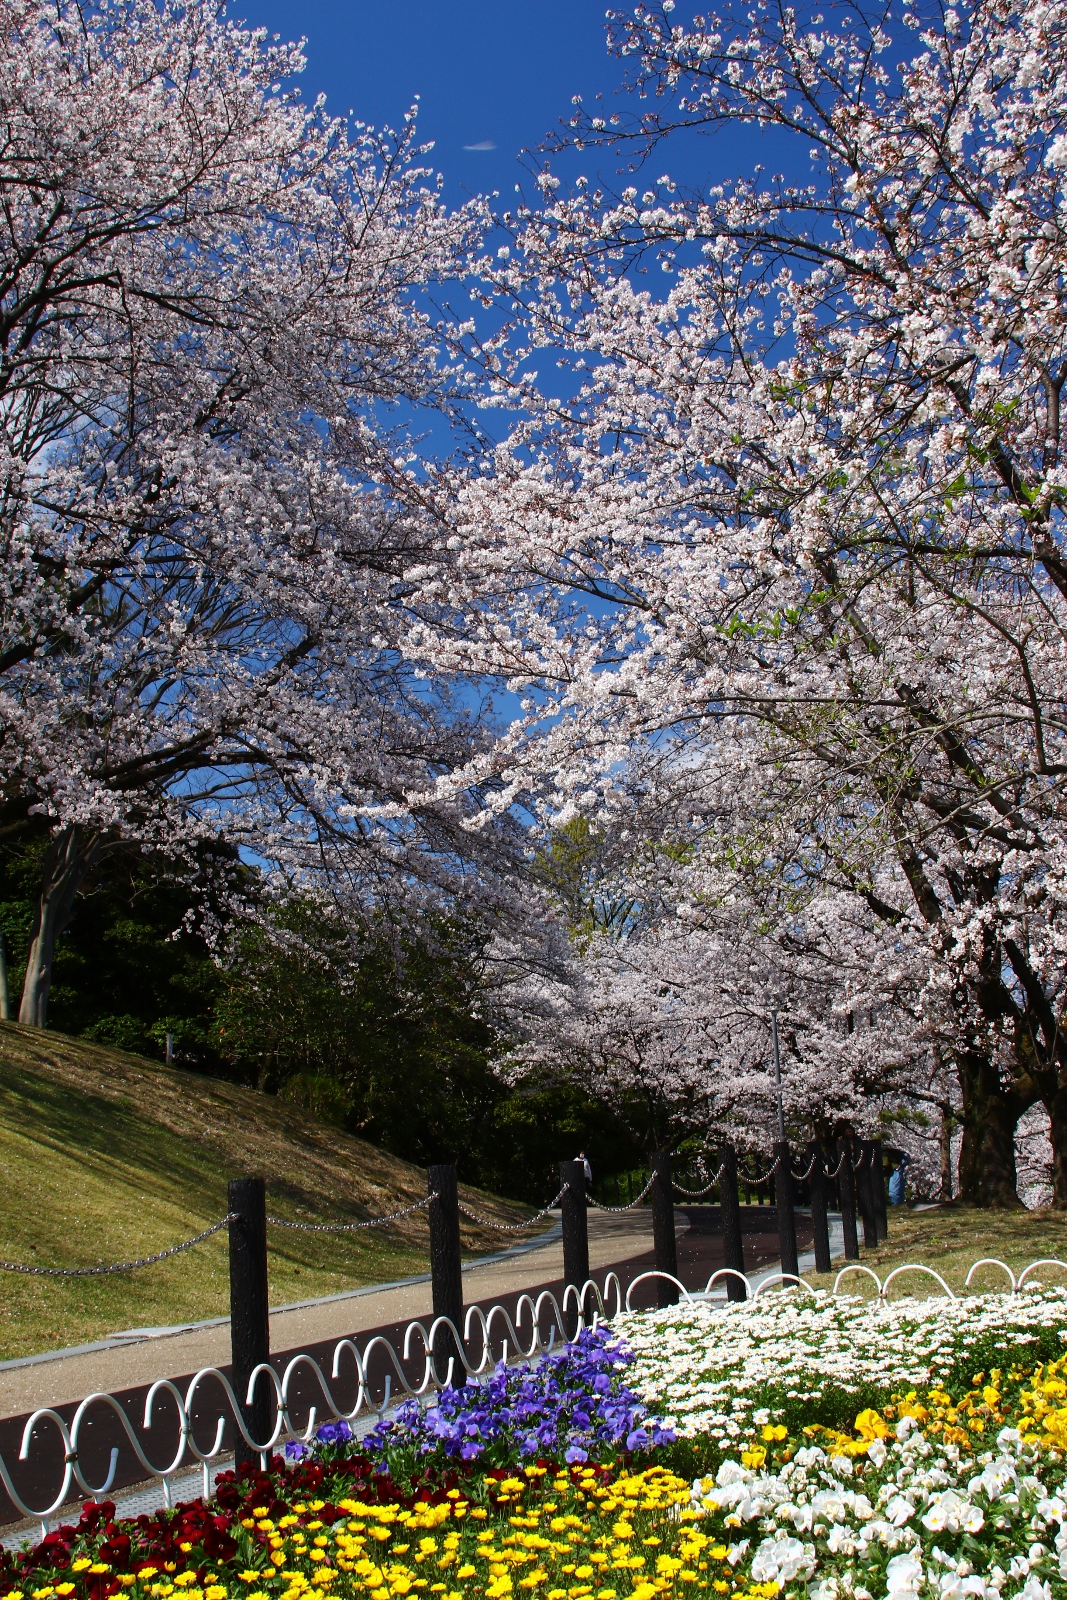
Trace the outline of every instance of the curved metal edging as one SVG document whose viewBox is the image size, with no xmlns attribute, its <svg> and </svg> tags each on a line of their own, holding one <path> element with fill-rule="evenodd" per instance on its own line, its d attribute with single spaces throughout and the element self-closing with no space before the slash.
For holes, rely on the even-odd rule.
<svg viewBox="0 0 1067 1600">
<path fill-rule="evenodd" d="M 605 1309 L 600 1289 L 595 1280 L 588 1277 L 580 1289 L 571 1283 L 565 1286 L 562 1309 L 565 1318 L 569 1302 L 573 1299 L 578 1319 L 578 1332 L 583 1331 L 586 1326 L 595 1327 Z M 592 1320 L 587 1322 L 586 1302 L 591 1290 L 599 1306 L 599 1310 L 594 1309 Z M 561 1333 L 565 1333 L 565 1323 L 561 1323 Z"/>
<path fill-rule="evenodd" d="M 631 1301 L 631 1295 L 638 1284 L 650 1279 L 665 1279 L 679 1289 L 688 1303 L 693 1303 L 693 1297 L 677 1277 L 664 1271 L 656 1270 L 650 1270 L 641 1274 L 630 1283 L 627 1290 L 625 1308 L 628 1313 L 632 1310 Z M 653 1310 L 666 1309 L 670 1308 L 652 1307 Z"/>
<path fill-rule="evenodd" d="M 604 1288 L 603 1293 L 605 1303 L 612 1288 L 614 1288 L 615 1302 L 615 1309 L 611 1316 L 617 1316 L 623 1310 L 623 1297 L 620 1279 L 614 1271 L 609 1271 L 604 1281 Z"/>
<path fill-rule="evenodd" d="M 955 1302 L 958 1298 L 941 1275 L 931 1268 L 919 1263 L 904 1264 L 890 1272 L 880 1289 L 880 1298 L 886 1298 L 889 1286 L 895 1277 L 903 1273 L 914 1271 L 925 1273 L 933 1278 L 941 1285 L 948 1297 Z"/>
<path fill-rule="evenodd" d="M 980 1268 L 986 1265 L 991 1265 L 1001 1268 L 1007 1275 L 1011 1284 L 1011 1292 L 1015 1293 L 1018 1286 L 1014 1274 L 1006 1264 L 997 1258 L 981 1258 L 970 1267 L 965 1280 L 965 1287 L 969 1287 L 974 1273 Z"/>
<path fill-rule="evenodd" d="M 864 1273 L 874 1280 L 877 1286 L 879 1298 L 882 1293 L 882 1284 L 876 1273 L 872 1269 L 855 1262 L 849 1262 L 844 1268 L 840 1270 L 835 1279 L 832 1294 L 836 1296 L 842 1279 L 850 1272 L 857 1272 Z"/>
<path fill-rule="evenodd" d="M 48 1519 L 69 1497 L 71 1485 L 74 1480 L 74 1457 L 69 1433 L 64 1419 L 51 1408 L 39 1408 L 28 1419 L 24 1427 L 18 1460 L 27 1460 L 34 1426 L 40 1421 L 53 1421 L 59 1430 L 64 1450 L 64 1472 L 62 1484 L 57 1497 L 49 1507 L 42 1511 L 27 1506 L 15 1489 L 2 1456 L 0 1456 L 0 1476 L 12 1502 L 23 1516 L 40 1521 L 43 1532 L 47 1532 Z"/>
<path fill-rule="evenodd" d="M 1020 1274 L 1015 1289 L 1021 1289 L 1028 1274 L 1039 1267 L 1053 1265 L 1067 1272 L 1067 1263 L 1055 1258 L 1045 1258 L 1029 1264 Z"/>
<path fill-rule="evenodd" d="M 753 1299 L 758 1298 L 762 1291 L 770 1285 L 777 1283 L 783 1286 L 806 1289 L 813 1297 L 818 1298 L 817 1292 L 814 1288 L 798 1275 L 779 1272 L 769 1274 L 756 1285 L 753 1294 Z"/>
<path fill-rule="evenodd" d="M 745 1287 L 745 1301 L 752 1297 L 752 1287 L 746 1275 L 736 1269 L 724 1268 L 716 1270 L 709 1279 L 703 1293 L 708 1295 L 717 1279 L 724 1277 L 733 1277 L 739 1280 Z"/>
<path fill-rule="evenodd" d="M 652 1269 L 633 1280 L 624 1298 L 618 1274 L 609 1272 L 601 1289 L 594 1279 L 565 1288 L 562 1306 L 550 1289 L 520 1295 L 512 1318 L 504 1306 L 470 1307 L 466 1313 L 463 1339 L 450 1318 L 434 1317 L 428 1330 L 420 1320 L 407 1324 L 401 1355 L 383 1335 L 374 1335 L 362 1351 L 351 1337 L 336 1341 L 329 1378 L 318 1361 L 307 1352 L 296 1352 L 280 1375 L 268 1364 L 259 1365 L 250 1377 L 245 1404 L 264 1381 L 272 1387 L 275 1406 L 274 1428 L 266 1442 L 255 1441 L 248 1432 L 244 1411 L 227 1376 L 215 1367 L 205 1367 L 192 1376 L 183 1393 L 171 1379 L 159 1379 L 148 1388 L 140 1430 L 113 1394 L 93 1393 L 80 1403 L 69 1426 L 52 1407 L 37 1408 L 23 1426 L 18 1460 L 28 1460 L 35 1430 L 44 1423 L 55 1424 L 63 1449 L 63 1476 L 56 1498 L 43 1510 L 28 1506 L 16 1489 L 6 1462 L 0 1455 L 0 1481 L 16 1512 L 48 1529 L 49 1519 L 70 1499 L 73 1488 L 98 1499 L 113 1487 L 120 1451 L 113 1447 L 103 1484 L 89 1482 L 80 1459 L 81 1432 L 92 1407 L 104 1405 L 118 1421 L 144 1474 L 162 1482 L 165 1500 L 170 1504 L 170 1478 L 190 1457 L 203 1467 L 205 1496 L 208 1492 L 210 1463 L 222 1453 L 228 1408 L 236 1431 L 251 1449 L 264 1456 L 285 1437 L 307 1444 L 323 1414 L 349 1422 L 364 1412 L 383 1417 L 396 1393 L 417 1401 L 452 1379 L 456 1362 L 452 1354 L 442 1380 L 432 1354 L 438 1330 L 446 1326 L 456 1341 L 467 1376 L 480 1377 L 491 1360 L 493 1331 L 502 1317 L 509 1344 L 520 1360 L 551 1352 L 566 1335 L 566 1315 L 576 1313 L 579 1330 L 594 1326 L 610 1317 L 632 1310 L 632 1294 L 638 1283 L 650 1278 L 665 1278 L 691 1303 L 693 1297 L 675 1276 Z M 141 1440 L 152 1428 L 158 1400 L 166 1393 L 177 1409 L 178 1443 L 168 1464 L 157 1466 L 149 1458 Z M 874 1280 L 880 1300 L 885 1300 L 894 1278 L 906 1272 L 919 1271 L 933 1278 L 952 1301 L 958 1298 L 938 1272 L 918 1262 L 896 1267 L 883 1282 L 870 1267 L 850 1261 L 837 1274 L 832 1292 L 836 1295 L 848 1273 L 861 1273 Z M 202 1446 L 195 1436 L 193 1421 L 200 1389 L 209 1378 L 221 1385 L 222 1395 L 211 1441 Z M 770 1273 L 755 1288 L 735 1269 L 721 1268 L 710 1276 L 704 1295 L 722 1278 L 736 1278 L 745 1285 L 746 1298 L 755 1298 L 775 1283 L 787 1283 L 817 1294 L 804 1280 L 782 1273 Z M 290 1393 L 297 1374 L 307 1372 L 317 1379 L 321 1398 L 311 1401 L 303 1427 L 294 1422 Z M 1052 1266 L 1067 1273 L 1067 1261 L 1049 1257 L 1032 1262 L 1014 1279 L 1010 1268 L 997 1258 L 981 1258 L 967 1272 L 967 1287 L 980 1266 L 993 1265 L 1007 1274 L 1016 1293 L 1038 1268 Z M 342 1408 L 332 1386 L 340 1376 L 342 1359 L 354 1360 L 358 1391 L 351 1407 Z M 380 1347 L 385 1354 L 384 1399 L 375 1405 L 369 1379 L 370 1361 Z M 481 1329 L 482 1349 L 476 1361 L 467 1356 L 466 1344 L 476 1324 Z M 423 1344 L 421 1372 L 409 1377 L 404 1364 L 419 1363 L 412 1344 L 417 1334 Z M 540 1325 L 546 1310 L 552 1319 L 549 1332 L 543 1336 Z M 531 1326 L 527 1343 L 521 1331 L 528 1315 Z"/>
<path fill-rule="evenodd" d="M 494 1318 L 498 1316 L 503 1319 L 507 1332 L 502 1341 L 503 1354 L 502 1358 L 506 1363 L 508 1347 L 508 1334 L 511 1339 L 513 1348 L 527 1359 L 530 1358 L 522 1350 L 520 1339 L 505 1308 L 497 1305 L 493 1306 L 487 1315 L 478 1304 L 467 1308 L 464 1321 L 464 1340 L 469 1342 L 472 1322 L 475 1318 L 481 1323 L 482 1346 L 482 1358 L 477 1369 L 479 1374 L 484 1371 L 492 1357 L 492 1326 Z"/>
</svg>

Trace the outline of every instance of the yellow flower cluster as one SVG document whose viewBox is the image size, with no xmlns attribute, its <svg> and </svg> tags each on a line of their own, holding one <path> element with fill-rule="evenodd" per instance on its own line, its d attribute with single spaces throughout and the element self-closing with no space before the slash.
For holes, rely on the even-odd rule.
<svg viewBox="0 0 1067 1600">
<path fill-rule="evenodd" d="M 709 1590 L 746 1600 L 770 1600 L 776 1585 L 753 1586 L 734 1579 L 725 1548 L 699 1529 L 686 1481 L 659 1467 L 611 1476 L 596 1468 L 553 1474 L 531 1465 L 502 1480 L 483 1480 L 484 1504 L 474 1503 L 453 1489 L 442 1502 L 402 1506 L 347 1499 L 338 1504 L 344 1518 L 327 1527 L 313 1515 L 322 1504 L 299 1505 L 275 1524 L 261 1506 L 242 1522 L 259 1557 L 237 1575 L 239 1600 L 385 1600 L 422 1594 L 447 1600 L 499 1600 L 528 1593 L 532 1600 L 664 1600 Z M 197 1589 L 175 1580 L 169 1587 L 177 1600 L 224 1600 L 211 1588 Z M 144 1599 L 160 1600 L 154 1585 L 144 1584 Z"/>
<path fill-rule="evenodd" d="M 1046 1365 L 1039 1365 L 1034 1371 L 1028 1388 L 1022 1388 L 1019 1397 L 1020 1405 L 1019 1428 L 1027 1442 L 1040 1442 L 1060 1451 L 1067 1449 L 1067 1385 L 1063 1375 L 1067 1367 L 1067 1355 Z"/>
<path fill-rule="evenodd" d="M 917 1391 L 897 1394 L 881 1412 L 869 1408 L 856 1415 L 853 1434 L 815 1423 L 804 1428 L 803 1434 L 836 1455 L 863 1457 L 874 1440 L 888 1437 L 901 1419 L 912 1418 L 928 1436 L 956 1446 L 965 1454 L 988 1447 L 985 1436 L 1006 1425 L 1017 1425 L 1025 1440 L 1067 1452 L 1067 1354 L 1055 1362 L 1034 1368 L 993 1369 L 987 1376 L 983 1371 L 972 1377 L 970 1390 L 957 1400 L 941 1388 L 930 1389 L 921 1399 Z M 769 1444 L 787 1440 L 787 1429 L 779 1423 L 763 1426 L 759 1442 L 752 1440 L 741 1447 L 742 1464 L 757 1470 L 766 1466 Z M 795 1445 L 788 1443 L 778 1454 L 783 1461 L 791 1458 Z M 1013 1391 L 1014 1399 L 1005 1398 L 1005 1390 Z"/>
</svg>

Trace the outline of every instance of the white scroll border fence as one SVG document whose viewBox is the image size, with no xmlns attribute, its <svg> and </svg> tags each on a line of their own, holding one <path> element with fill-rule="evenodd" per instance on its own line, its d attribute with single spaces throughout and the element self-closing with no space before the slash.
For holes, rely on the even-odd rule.
<svg viewBox="0 0 1067 1600">
<path fill-rule="evenodd" d="M 602 1286 L 589 1278 L 581 1288 L 568 1284 L 560 1302 L 551 1290 L 519 1296 L 513 1320 L 507 1308 L 496 1303 L 486 1311 L 475 1304 L 466 1310 L 462 1339 L 456 1325 L 446 1316 L 407 1324 L 400 1358 L 390 1340 L 375 1334 L 362 1349 L 349 1337 L 334 1346 L 330 1378 L 312 1355 L 298 1351 L 280 1374 L 269 1362 L 258 1365 L 250 1375 L 244 1403 L 248 1407 L 262 1382 L 274 1396 L 275 1418 L 271 1435 L 263 1441 L 252 1438 L 230 1379 L 216 1367 L 200 1368 L 183 1391 L 170 1379 L 157 1379 L 146 1394 L 141 1432 L 149 1432 L 159 1397 L 168 1395 L 177 1409 L 178 1439 L 172 1460 L 161 1466 L 150 1460 L 128 1413 L 113 1394 L 97 1391 L 81 1401 L 69 1423 L 52 1407 L 37 1408 L 23 1426 L 18 1461 L 27 1461 L 37 1428 L 50 1423 L 58 1432 L 63 1448 L 64 1479 L 52 1502 L 43 1510 L 27 1505 L 15 1487 L 8 1464 L 0 1454 L 0 1479 L 14 1507 L 24 1518 L 38 1522 L 44 1537 L 54 1514 L 70 1501 L 75 1484 L 82 1495 L 100 1502 L 113 1488 L 121 1449 L 113 1445 L 104 1483 L 90 1483 L 80 1458 L 81 1435 L 91 1411 L 102 1406 L 116 1418 L 145 1476 L 161 1482 L 165 1505 L 172 1505 L 170 1478 L 188 1468 L 190 1458 L 202 1468 L 204 1497 L 209 1497 L 211 1465 L 223 1454 L 223 1440 L 228 1420 L 264 1465 L 275 1448 L 289 1442 L 307 1443 L 325 1419 L 352 1422 L 364 1414 L 381 1420 L 397 1399 L 420 1399 L 452 1382 L 457 1355 L 449 1355 L 444 1376 L 440 1377 L 432 1350 L 440 1329 L 450 1331 L 467 1377 L 476 1380 L 496 1365 L 492 1339 L 503 1332 L 501 1360 L 526 1360 L 552 1352 L 558 1336 L 566 1340 L 568 1313 L 575 1316 L 574 1334 L 610 1320 L 623 1309 L 623 1294 L 617 1274 L 609 1271 Z M 201 1387 L 211 1381 L 221 1386 L 223 1394 L 211 1444 L 201 1446 L 194 1432 L 194 1411 Z M 307 1419 L 302 1427 L 294 1421 L 290 1393 L 296 1375 L 308 1371 L 319 1384 L 320 1400 L 298 1402 Z M 358 1393 L 348 1409 L 337 1401 L 330 1385 L 339 1379 L 345 1356 L 355 1364 Z M 387 1362 L 381 1401 L 374 1400 L 369 1374 L 370 1359 L 380 1351 Z M 419 1359 L 412 1346 L 422 1340 L 422 1371 L 410 1380 L 401 1363 Z M 481 1354 L 471 1358 L 466 1347 L 475 1328 L 481 1339 Z M 547 1313 L 551 1325 L 542 1335 L 541 1324 Z M 531 1328 L 525 1340 L 521 1332 L 528 1317 Z"/>
<path fill-rule="evenodd" d="M 627 1289 L 625 1311 L 633 1312 L 632 1297 L 637 1285 L 652 1280 L 665 1280 L 677 1288 L 681 1299 L 689 1303 L 701 1303 L 707 1300 L 718 1281 L 732 1279 L 744 1286 L 744 1299 L 755 1300 L 765 1291 L 774 1287 L 801 1289 L 815 1297 L 818 1293 L 805 1279 L 793 1274 L 772 1271 L 753 1286 L 749 1277 L 736 1269 L 722 1268 L 711 1275 L 703 1291 L 691 1292 L 672 1274 L 656 1269 L 650 1269 L 632 1280 Z M 917 1272 L 933 1278 L 941 1287 L 948 1298 L 955 1301 L 960 1298 L 936 1270 L 922 1263 L 906 1263 L 894 1268 L 883 1281 L 872 1268 L 857 1262 L 849 1262 L 836 1275 L 831 1293 L 839 1295 L 841 1282 L 851 1273 L 865 1275 L 874 1281 L 877 1288 L 876 1300 L 887 1300 L 890 1284 L 902 1274 Z M 969 1288 L 974 1274 L 982 1267 L 998 1267 L 1008 1277 L 1012 1295 L 1024 1290 L 1028 1275 L 1042 1267 L 1055 1267 L 1067 1273 L 1067 1262 L 1056 1258 L 1042 1258 L 1030 1263 L 1016 1276 L 1008 1265 L 998 1258 L 982 1258 L 972 1264 L 965 1279 L 965 1287 Z"/>
</svg>

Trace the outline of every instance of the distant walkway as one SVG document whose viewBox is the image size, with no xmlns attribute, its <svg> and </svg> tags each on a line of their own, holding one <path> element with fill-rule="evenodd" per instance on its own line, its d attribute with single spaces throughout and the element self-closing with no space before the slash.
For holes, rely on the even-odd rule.
<svg viewBox="0 0 1067 1600">
<path fill-rule="evenodd" d="M 94 1392 L 117 1393 L 164 1377 L 177 1378 L 211 1366 L 225 1368 L 229 1361 L 229 1318 L 225 1317 L 169 1329 L 131 1330 L 98 1343 L 0 1363 L 0 1420 L 25 1415 L 39 1406 L 67 1406 Z M 367 1287 L 274 1309 L 270 1313 L 271 1350 L 281 1355 L 354 1335 L 366 1334 L 432 1316 L 431 1280 L 429 1273 L 394 1283 Z M 557 1219 L 541 1235 L 493 1255 L 463 1264 L 465 1303 L 504 1303 L 529 1290 L 563 1286 L 563 1255 L 560 1223 Z M 651 1210 L 645 1206 L 621 1213 L 589 1211 L 590 1271 L 620 1270 L 624 1290 L 633 1277 L 653 1266 Z M 710 1207 L 676 1208 L 680 1278 L 687 1286 L 700 1289 L 723 1262 L 721 1234 L 704 1220 Z M 746 1253 L 749 1265 L 764 1272 L 776 1264 L 777 1242 L 773 1210 L 769 1206 L 766 1229 L 759 1208 L 746 1207 Z M 653 1303 L 655 1287 L 651 1284 L 636 1303 Z M 797 1218 L 802 1246 L 810 1226 L 802 1216 Z"/>
<path fill-rule="evenodd" d="M 138 1330 L 90 1345 L 0 1364 L 0 1418 L 77 1401 L 96 1391 L 115 1393 L 166 1376 L 174 1378 L 211 1366 L 226 1367 L 230 1357 L 228 1316 L 169 1330 Z M 272 1351 L 288 1352 L 432 1315 L 431 1279 L 428 1273 L 395 1283 L 372 1286 L 271 1310 L 270 1333 Z M 541 1235 L 495 1255 L 464 1263 L 465 1301 L 492 1301 L 563 1276 L 561 1226 L 557 1220 Z M 651 1241 L 651 1214 L 645 1207 L 619 1216 L 595 1212 L 590 1214 L 590 1265 L 597 1269 L 649 1249 Z"/>
</svg>

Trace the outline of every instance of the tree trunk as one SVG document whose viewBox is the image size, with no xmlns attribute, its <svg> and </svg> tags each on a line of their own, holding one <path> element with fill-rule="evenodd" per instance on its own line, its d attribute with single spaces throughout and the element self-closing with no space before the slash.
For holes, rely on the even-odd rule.
<svg viewBox="0 0 1067 1600">
<path fill-rule="evenodd" d="M 1052 1151 L 1052 1207 L 1067 1211 L 1067 1087 L 1059 1089 L 1054 1095 L 1043 1098 L 1050 1120 L 1049 1133 Z"/>
<path fill-rule="evenodd" d="M 941 1121 L 939 1137 L 940 1179 L 939 1199 L 950 1202 L 953 1197 L 952 1156 L 952 1134 L 956 1125 L 956 1119 L 952 1106 L 943 1103 L 940 1107 Z"/>
<path fill-rule="evenodd" d="M 0 931 L 0 1020 L 10 1020 L 10 997 L 8 971 L 6 943 L 2 928 Z"/>
<path fill-rule="evenodd" d="M 76 894 L 103 847 L 103 837 L 72 823 L 57 833 L 47 851 L 42 868 L 42 884 L 34 920 L 19 1013 L 20 1023 L 41 1028 L 47 1027 L 47 1013 L 55 940 L 69 923 Z"/>
<path fill-rule="evenodd" d="M 963 1099 L 963 1137 L 959 1165 L 960 1199 L 980 1207 L 1013 1209 L 1022 1207 L 1018 1197 L 1014 1142 L 1014 1132 L 1019 1119 L 1028 1106 L 1023 1096 L 1004 1091 L 996 1063 L 983 1051 L 962 1051 L 956 1059 Z"/>
</svg>

